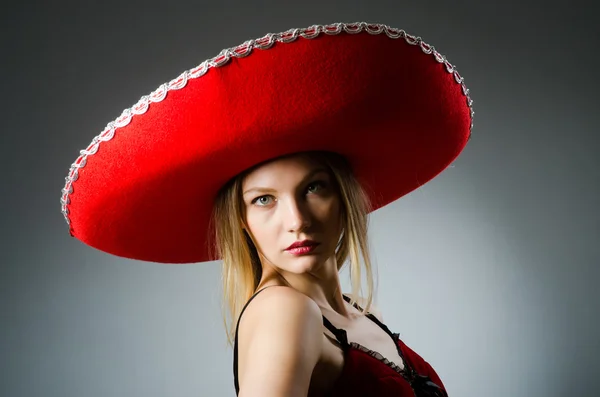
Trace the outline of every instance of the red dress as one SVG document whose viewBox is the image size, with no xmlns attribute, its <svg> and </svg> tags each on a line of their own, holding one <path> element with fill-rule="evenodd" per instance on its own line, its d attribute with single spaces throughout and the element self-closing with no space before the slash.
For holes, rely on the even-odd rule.
<svg viewBox="0 0 600 397">
<path fill-rule="evenodd" d="M 364 397 L 368 396 L 377 397 L 447 397 L 447 393 L 439 377 L 429 363 L 428 363 L 399 339 L 399 335 L 392 332 L 372 314 L 368 313 L 367 316 L 384 330 L 394 341 L 398 349 L 399 354 L 405 364 L 405 368 L 401 370 L 394 363 L 389 361 L 379 353 L 347 340 L 346 331 L 335 327 L 323 316 L 323 323 L 335 336 L 344 351 L 344 366 L 328 397 Z M 234 349 L 234 379 L 236 396 L 239 392 L 239 385 L 237 373 L 237 328 L 236 330 Z M 251 297 L 243 308 L 241 315 L 250 302 L 263 288 Z M 344 296 L 345 300 L 349 302 L 349 298 Z M 359 306 L 355 304 L 356 308 L 360 310 Z"/>
</svg>

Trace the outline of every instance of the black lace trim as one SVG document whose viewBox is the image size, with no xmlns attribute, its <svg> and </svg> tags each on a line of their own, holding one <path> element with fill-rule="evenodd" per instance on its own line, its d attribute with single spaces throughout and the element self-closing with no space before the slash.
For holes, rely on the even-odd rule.
<svg viewBox="0 0 600 397">
<path fill-rule="evenodd" d="M 403 354 L 400 344 L 400 337 L 399 333 L 394 333 L 376 317 L 370 312 L 365 315 L 382 328 L 392 339 L 396 347 L 399 356 L 403 363 L 404 368 L 389 360 L 377 351 L 369 349 L 355 342 L 349 342 L 347 336 L 345 329 L 339 329 L 334 326 L 323 315 L 323 323 L 335 336 L 345 350 L 352 348 L 365 353 L 387 366 L 393 370 L 409 383 L 414 393 L 415 397 L 448 397 L 446 391 L 430 379 L 429 376 L 418 374 Z M 353 306 L 362 312 L 362 308 L 355 302 Z M 343 294 L 343 298 L 350 303 L 350 298 Z"/>
<path fill-rule="evenodd" d="M 355 342 L 349 342 L 345 330 L 335 328 L 325 317 L 324 320 L 340 342 L 344 346 L 348 347 L 350 346 L 368 354 L 384 364 L 391 368 L 396 372 L 400 374 L 411 384 L 416 374 L 404 356 L 399 344 L 399 333 L 392 333 L 387 326 L 378 320 L 372 313 L 369 312 L 365 315 L 374 322 L 388 334 L 394 342 L 399 356 L 403 363 L 404 368 L 389 360 L 377 351 L 369 349 Z M 352 305 L 359 311 L 364 311 L 356 302 Z M 344 301 L 345 299 L 349 304 L 351 301 L 350 297 L 343 295 Z"/>
<path fill-rule="evenodd" d="M 377 351 L 369 349 L 355 342 L 350 342 L 349 344 L 351 347 L 366 353 L 371 356 L 375 358 L 384 364 L 403 376 L 407 381 L 410 381 L 410 373 L 406 369 L 406 364 L 404 364 L 404 369 L 392 361 L 389 360 Z"/>
<path fill-rule="evenodd" d="M 378 352 L 367 348 L 355 342 L 350 342 L 348 346 L 366 353 L 392 369 L 403 377 L 410 385 L 416 397 L 448 397 L 446 391 L 432 381 L 428 376 L 419 374 L 409 367 L 403 357 L 405 367 L 402 368 L 382 355 Z M 393 335 L 397 337 L 398 333 Z"/>
<path fill-rule="evenodd" d="M 368 316 L 375 322 L 380 325 L 393 340 L 396 346 L 399 356 L 403 362 L 404 368 L 389 360 L 377 351 L 365 347 L 355 342 L 348 342 L 343 330 L 345 342 L 345 346 L 356 349 L 367 354 L 392 369 L 406 380 L 410 385 L 416 397 L 448 397 L 447 392 L 430 379 L 429 376 L 419 374 L 406 359 L 401 349 L 400 344 L 399 333 L 392 333 L 389 328 L 382 323 L 375 317 L 369 313 Z"/>
</svg>

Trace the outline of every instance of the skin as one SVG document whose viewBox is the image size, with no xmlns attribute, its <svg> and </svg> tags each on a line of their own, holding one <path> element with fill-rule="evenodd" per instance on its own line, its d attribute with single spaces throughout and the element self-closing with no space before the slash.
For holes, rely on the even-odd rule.
<svg viewBox="0 0 600 397">
<path fill-rule="evenodd" d="M 369 320 L 355 320 L 359 313 L 343 300 L 335 254 L 335 250 L 342 231 L 341 202 L 332 177 L 318 162 L 303 153 L 274 160 L 255 169 L 246 176 L 242 184 L 243 200 L 245 211 L 244 227 L 258 249 L 263 269 L 262 277 L 257 290 L 272 286 L 259 294 L 246 309 L 240 321 L 238 333 L 238 372 L 241 397 L 288 397 L 321 395 L 331 388 L 343 365 L 342 351 L 325 334 L 322 319 L 323 315 L 347 329 L 357 339 L 372 340 L 373 332 L 383 333 Z M 295 256 L 285 250 L 294 242 L 306 239 L 317 241 L 320 245 L 309 254 Z M 388 348 L 395 348 L 388 339 Z"/>
<path fill-rule="evenodd" d="M 335 248 L 342 232 L 340 199 L 332 178 L 324 168 L 306 155 L 297 155 L 270 162 L 256 169 L 245 178 L 242 188 L 246 214 L 246 230 L 251 236 L 260 253 L 263 270 L 263 275 L 259 287 L 275 280 L 280 281 L 312 299 L 322 308 L 343 312 L 344 307 L 335 255 Z M 310 254 L 297 256 L 285 250 L 291 243 L 305 239 L 317 241 L 320 245 Z"/>
<path fill-rule="evenodd" d="M 240 321 L 239 338 L 239 364 L 240 396 L 308 396 L 313 371 L 323 355 L 323 337 L 322 312 L 334 311 L 345 317 L 349 314 L 342 295 L 335 256 L 335 249 L 342 230 L 340 199 L 332 178 L 319 164 L 306 155 L 296 155 L 278 159 L 260 166 L 247 175 L 242 184 L 243 198 L 245 209 L 245 229 L 257 247 L 261 258 L 263 273 L 258 289 L 273 285 L 255 298 Z M 305 239 L 316 240 L 320 245 L 309 254 L 297 256 L 291 254 L 285 250 L 293 242 Z"/>
</svg>

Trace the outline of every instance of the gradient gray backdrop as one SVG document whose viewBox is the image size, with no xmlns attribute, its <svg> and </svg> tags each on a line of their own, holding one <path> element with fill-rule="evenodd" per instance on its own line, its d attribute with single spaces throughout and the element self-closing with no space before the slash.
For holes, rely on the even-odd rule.
<svg viewBox="0 0 600 397">
<path fill-rule="evenodd" d="M 105 254 L 70 238 L 60 210 L 60 191 L 71 162 L 102 128 L 145 94 L 224 49 L 269 33 L 319 23 L 364 21 L 385 23 L 422 37 L 455 64 L 471 90 L 476 113 L 473 138 L 453 167 L 419 190 L 373 214 L 371 224 L 372 245 L 380 276 L 378 303 L 389 326 L 436 368 L 453 397 L 599 396 L 600 392 L 598 266 L 600 259 L 598 96 L 598 29 L 591 3 L 543 2 L 423 1 L 253 2 L 241 1 L 202 2 L 148 1 L 142 2 L 74 1 L 2 6 L 0 167 L 2 179 L 0 273 L 0 396 L 5 397 L 146 397 L 233 396 L 232 355 L 225 343 L 219 308 L 219 264 L 163 265 L 126 260 Z"/>
</svg>

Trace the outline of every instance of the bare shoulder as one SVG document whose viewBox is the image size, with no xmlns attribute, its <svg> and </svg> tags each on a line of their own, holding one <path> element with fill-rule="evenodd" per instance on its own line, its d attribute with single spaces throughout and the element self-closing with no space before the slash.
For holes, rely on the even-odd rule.
<svg viewBox="0 0 600 397">
<path fill-rule="evenodd" d="M 238 375 L 240 386 L 240 397 L 265 396 L 307 396 L 312 372 L 320 357 L 322 345 L 322 317 L 320 309 L 313 300 L 289 287 L 275 286 L 261 291 L 247 307 L 240 321 L 238 332 Z"/>
</svg>

